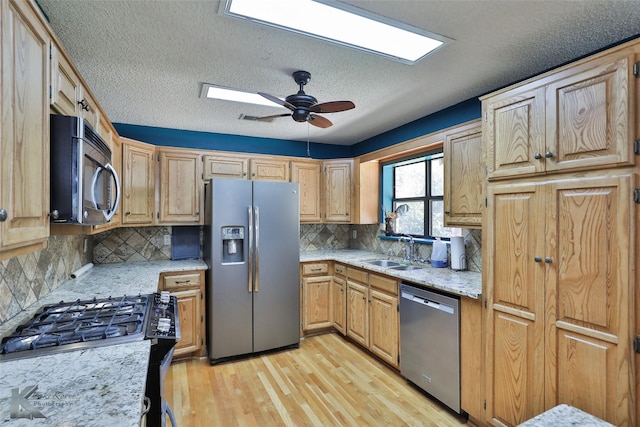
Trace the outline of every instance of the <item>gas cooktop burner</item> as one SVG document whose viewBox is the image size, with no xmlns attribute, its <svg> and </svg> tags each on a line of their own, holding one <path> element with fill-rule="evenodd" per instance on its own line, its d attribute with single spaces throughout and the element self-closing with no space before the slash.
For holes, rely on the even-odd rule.
<svg viewBox="0 0 640 427">
<path fill-rule="evenodd" d="M 0 357 L 19 356 L 33 356 L 44 353 L 45 349 L 49 352 L 57 350 L 63 351 L 82 347 L 114 344 L 128 340 L 144 338 L 151 296 L 146 295 L 98 299 L 69 302 L 62 301 L 58 304 L 44 306 L 25 324 L 17 328 L 14 333 L 4 338 L 0 346 Z"/>
</svg>

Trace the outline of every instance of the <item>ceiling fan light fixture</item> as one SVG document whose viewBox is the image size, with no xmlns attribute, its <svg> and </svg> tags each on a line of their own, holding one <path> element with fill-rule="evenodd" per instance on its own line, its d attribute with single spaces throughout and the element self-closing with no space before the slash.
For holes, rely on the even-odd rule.
<svg viewBox="0 0 640 427">
<path fill-rule="evenodd" d="M 221 12 L 228 15 L 271 26 L 377 54 L 407 64 L 414 64 L 451 40 L 447 38 L 401 23 L 390 20 L 348 5 L 309 0 L 227 0 L 221 3 Z"/>
<path fill-rule="evenodd" d="M 201 97 L 204 98 L 214 99 L 230 101 L 253 104 L 274 107 L 279 105 L 263 97 L 258 94 L 214 85 L 206 83 L 204 83 L 202 87 Z"/>
</svg>

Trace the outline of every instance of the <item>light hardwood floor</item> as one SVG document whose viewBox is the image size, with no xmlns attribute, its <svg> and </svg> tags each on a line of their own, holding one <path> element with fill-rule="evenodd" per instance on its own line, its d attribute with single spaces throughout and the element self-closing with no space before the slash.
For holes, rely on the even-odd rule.
<svg viewBox="0 0 640 427">
<path fill-rule="evenodd" d="M 407 383 L 399 374 L 336 334 L 326 334 L 303 339 L 299 349 L 277 352 L 211 366 L 206 358 L 174 363 L 166 376 L 167 399 L 175 415 L 178 427 L 254 426 L 259 427 L 286 426 L 462 426 L 466 421 L 430 399 L 415 387 Z"/>
</svg>

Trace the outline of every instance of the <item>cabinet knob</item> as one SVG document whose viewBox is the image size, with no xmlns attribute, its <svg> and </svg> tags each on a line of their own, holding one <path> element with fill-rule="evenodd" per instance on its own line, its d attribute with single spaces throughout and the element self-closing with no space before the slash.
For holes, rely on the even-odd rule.
<svg viewBox="0 0 640 427">
<path fill-rule="evenodd" d="M 196 211 L 195 214 L 197 217 L 199 215 L 199 211 Z"/>
<path fill-rule="evenodd" d="M 545 257 L 544 261 L 549 264 L 552 263 L 552 258 L 550 257 Z"/>
<path fill-rule="evenodd" d="M 0 222 L 3 222 L 7 220 L 8 216 L 7 211 L 4 209 L 0 209 Z"/>
<path fill-rule="evenodd" d="M 444 213 L 448 215 L 450 214 L 450 211 L 449 210 L 445 210 Z"/>
<path fill-rule="evenodd" d="M 542 157 L 541 153 L 535 153 L 534 156 L 534 158 L 538 160 L 542 159 Z"/>
<path fill-rule="evenodd" d="M 548 158 L 553 158 L 554 156 L 552 152 L 551 151 L 547 151 L 545 154 L 545 157 Z"/>
<path fill-rule="evenodd" d="M 535 256 L 534 259 L 534 261 L 538 263 L 541 262 L 542 262 L 542 258 L 539 256 Z"/>
<path fill-rule="evenodd" d="M 132 213 L 130 211 L 126 211 L 125 214 L 125 215 L 129 215 Z"/>
</svg>

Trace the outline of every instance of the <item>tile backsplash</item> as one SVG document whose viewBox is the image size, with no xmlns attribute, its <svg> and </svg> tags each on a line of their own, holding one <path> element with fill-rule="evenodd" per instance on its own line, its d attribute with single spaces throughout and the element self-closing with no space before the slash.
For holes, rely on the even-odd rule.
<svg viewBox="0 0 640 427">
<path fill-rule="evenodd" d="M 102 264 L 139 261 L 162 260 L 170 260 L 172 255 L 171 239 L 172 227 L 166 226 L 155 227 L 117 228 L 93 236 L 94 242 L 93 260 L 94 264 Z"/>
<path fill-rule="evenodd" d="M 79 235 L 72 236 L 51 236 L 48 241 L 48 247 L 42 250 L 8 259 L 0 262 L 0 324 L 14 316 L 25 308 L 48 294 L 69 278 L 71 273 L 87 263 L 91 262 L 91 237 L 87 238 L 87 253 L 84 252 L 85 236 Z"/>
<path fill-rule="evenodd" d="M 171 259 L 172 255 L 171 239 L 172 227 L 154 227 L 118 228 L 92 236 L 50 236 L 47 249 L 16 257 L 0 262 L 0 325 L 4 322 L 49 293 L 70 277 L 72 272 L 89 262 L 96 264 L 116 263 L 130 261 L 163 260 Z M 397 241 L 378 238 L 379 230 L 377 225 L 321 224 L 300 224 L 300 249 L 308 251 L 328 249 L 345 249 L 349 248 L 366 250 L 390 256 L 402 256 L 403 244 Z M 467 230 L 465 237 L 468 270 L 481 271 L 481 230 Z M 428 244 L 416 244 L 419 258 L 430 259 L 432 245 Z M 87 252 L 83 252 L 86 238 Z"/>
</svg>

